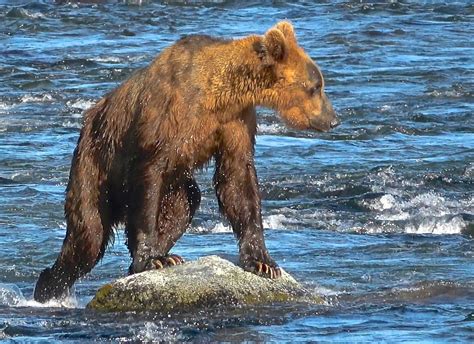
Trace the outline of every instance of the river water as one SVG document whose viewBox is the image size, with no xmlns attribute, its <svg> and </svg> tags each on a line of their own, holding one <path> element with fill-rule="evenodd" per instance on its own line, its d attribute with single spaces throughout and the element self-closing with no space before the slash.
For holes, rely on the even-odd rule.
<svg viewBox="0 0 474 344">
<path fill-rule="evenodd" d="M 57 342 L 62 341 L 249 341 L 474 342 L 474 80 L 474 6 L 471 1 L 269 1 L 163 1 L 145 2 L 140 6 L 111 2 L 100 5 L 56 5 L 51 1 L 0 1 L 0 230 L 0 340 Z M 276 304 L 264 307 L 213 309 L 193 314 L 99 314 L 83 309 L 101 285 L 126 274 L 130 262 L 122 230 L 118 228 L 115 242 L 93 272 L 76 284 L 75 294 L 63 303 L 38 304 L 32 300 L 33 287 L 40 271 L 54 262 L 65 233 L 63 202 L 71 158 L 80 130 L 83 111 L 126 78 L 136 68 L 147 65 L 157 53 L 184 34 L 199 33 L 235 37 L 264 32 L 282 18 L 293 21 L 300 43 L 319 64 L 326 78 L 327 93 L 341 117 L 343 124 L 331 133 L 298 132 L 286 128 L 272 111 L 259 108 L 256 159 L 263 199 L 263 212 L 268 247 L 274 258 L 303 284 L 326 297 L 327 306 Z M 211 254 L 237 260 L 237 246 L 227 223 L 220 217 L 210 181 L 214 169 L 212 164 L 198 175 L 204 199 L 191 227 L 173 251 L 189 259 Z"/>
</svg>

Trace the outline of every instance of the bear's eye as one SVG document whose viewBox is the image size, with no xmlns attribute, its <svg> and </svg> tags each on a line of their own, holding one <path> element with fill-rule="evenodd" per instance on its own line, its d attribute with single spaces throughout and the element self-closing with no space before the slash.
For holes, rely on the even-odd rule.
<svg viewBox="0 0 474 344">
<path fill-rule="evenodd" d="M 316 85 L 312 87 L 308 90 L 309 95 L 312 97 L 316 95 L 316 94 L 320 92 L 321 88 L 321 86 L 320 85 Z"/>
</svg>

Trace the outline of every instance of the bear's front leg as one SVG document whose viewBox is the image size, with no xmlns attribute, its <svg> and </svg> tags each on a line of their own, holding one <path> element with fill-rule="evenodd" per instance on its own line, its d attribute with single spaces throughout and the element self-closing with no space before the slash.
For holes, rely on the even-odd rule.
<svg viewBox="0 0 474 344">
<path fill-rule="evenodd" d="M 253 150 L 255 129 L 252 120 L 247 121 L 239 120 L 225 125 L 221 133 L 218 152 L 216 156 L 216 170 L 213 178 L 220 209 L 229 220 L 239 241 L 240 257 L 240 264 L 244 269 L 265 277 L 276 278 L 280 276 L 281 272 L 274 260 L 271 258 L 265 245 L 261 215 L 261 203 L 257 177 L 253 159 Z"/>
</svg>

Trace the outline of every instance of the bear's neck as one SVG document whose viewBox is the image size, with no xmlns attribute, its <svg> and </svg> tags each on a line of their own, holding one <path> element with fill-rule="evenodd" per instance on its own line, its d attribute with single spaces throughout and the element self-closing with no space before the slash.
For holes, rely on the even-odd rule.
<svg viewBox="0 0 474 344">
<path fill-rule="evenodd" d="M 212 92 L 212 106 L 213 110 L 218 111 L 237 108 L 245 108 L 249 106 L 265 105 L 264 95 L 266 90 L 270 89 L 276 82 L 276 77 L 272 67 L 264 65 L 259 57 L 253 47 L 256 42 L 260 43 L 262 38 L 258 36 L 251 36 L 243 39 L 230 42 L 225 51 L 227 58 L 223 59 L 215 69 L 215 73 L 211 76 Z"/>
</svg>

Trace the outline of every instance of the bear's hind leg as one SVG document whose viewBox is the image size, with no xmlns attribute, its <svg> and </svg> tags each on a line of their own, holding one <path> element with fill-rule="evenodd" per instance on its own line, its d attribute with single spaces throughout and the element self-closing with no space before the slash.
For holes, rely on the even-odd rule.
<svg viewBox="0 0 474 344">
<path fill-rule="evenodd" d="M 112 233 L 110 213 L 105 190 L 99 186 L 98 175 L 96 169 L 93 173 L 89 172 L 85 173 L 72 173 L 68 187 L 65 207 L 67 230 L 60 254 L 52 267 L 44 270 L 40 275 L 34 291 L 34 299 L 40 302 L 45 302 L 51 299 L 60 299 L 67 295 L 70 289 L 77 279 L 83 276 L 90 271 L 103 256 Z"/>
<path fill-rule="evenodd" d="M 200 189 L 189 171 L 161 179 L 162 190 L 156 200 L 156 213 L 151 216 L 142 209 L 136 209 L 130 214 L 127 229 L 128 244 L 133 260 L 129 270 L 130 274 L 153 269 L 160 269 L 169 266 L 182 264 L 184 261 L 179 255 L 169 254 L 169 251 L 183 234 L 190 223 L 194 214 L 200 203 Z M 151 217 L 147 219 L 142 217 L 147 216 Z M 149 225 L 146 225 L 147 220 Z"/>
</svg>

